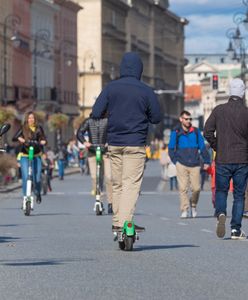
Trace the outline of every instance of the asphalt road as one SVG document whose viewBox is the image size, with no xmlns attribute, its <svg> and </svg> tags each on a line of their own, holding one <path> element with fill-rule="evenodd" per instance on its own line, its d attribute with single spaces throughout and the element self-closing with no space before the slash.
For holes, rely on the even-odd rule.
<svg viewBox="0 0 248 300">
<path fill-rule="evenodd" d="M 111 217 L 107 215 L 96 217 L 93 211 L 94 200 L 90 193 L 90 178 L 79 174 L 66 177 L 64 181 L 53 180 L 53 192 L 43 198 L 42 205 L 36 205 L 31 217 L 25 217 L 20 209 L 21 205 L 20 191 L 0 195 L 0 300 L 25 299 L 66 299 L 205 299 L 248 299 L 248 279 L 247 253 L 248 241 L 230 241 L 230 229 L 228 225 L 226 239 L 218 239 L 215 234 L 215 221 L 211 204 L 211 196 L 208 191 L 201 194 L 197 218 L 183 220 L 179 218 L 179 200 L 176 192 L 164 192 L 159 188 L 159 168 L 157 162 L 150 162 L 147 167 L 141 195 L 137 207 L 135 221 L 140 225 L 144 225 L 147 230 L 140 235 L 140 240 L 134 244 L 134 252 L 122 252 L 113 240 L 111 229 Z M 248 220 L 243 220 L 243 229 L 248 233 Z M 232 200 L 229 198 L 229 209 Z"/>
</svg>

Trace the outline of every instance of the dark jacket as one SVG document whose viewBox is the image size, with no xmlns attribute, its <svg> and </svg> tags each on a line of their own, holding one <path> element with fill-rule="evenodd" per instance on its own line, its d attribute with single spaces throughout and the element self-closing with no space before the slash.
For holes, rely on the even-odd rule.
<svg viewBox="0 0 248 300">
<path fill-rule="evenodd" d="M 210 156 L 206 148 L 203 137 L 199 129 L 192 127 L 186 133 L 181 126 L 177 127 L 171 133 L 169 145 L 168 144 L 169 154 L 170 158 L 175 165 L 178 162 L 186 166 L 191 167 L 200 166 L 200 158 L 199 149 L 201 154 L 201 155 L 205 164 L 210 164 Z"/>
<path fill-rule="evenodd" d="M 30 130 L 30 140 L 36 141 L 39 142 L 42 140 L 45 140 L 46 142 L 46 138 L 43 129 L 39 124 L 34 132 Z M 24 138 L 23 130 L 22 126 L 16 133 L 13 138 L 13 142 L 18 142 L 18 138 L 20 137 Z M 34 154 L 37 154 L 43 151 L 43 146 L 39 144 L 35 145 L 34 146 Z M 28 154 L 28 146 L 24 144 L 25 145 L 21 145 L 20 149 L 20 153 L 21 152 L 25 154 Z M 27 140 L 26 142 L 28 142 Z"/>
<path fill-rule="evenodd" d="M 146 140 L 149 122 L 155 124 L 159 123 L 162 118 L 158 101 L 156 95 L 150 87 L 140 81 L 143 69 L 143 65 L 139 56 L 135 53 L 126 53 L 123 57 L 120 68 L 120 79 L 111 82 L 106 86 L 97 99 L 92 112 L 93 118 L 100 118 L 102 114 L 107 111 L 108 113 L 108 124 L 107 139 L 109 145 L 120 146 L 142 146 L 146 144 Z"/>
<path fill-rule="evenodd" d="M 218 105 L 212 112 L 210 116 L 206 122 L 204 130 L 204 135 L 207 140 L 212 148 L 216 151 L 216 162 L 225 164 L 232 163 L 248 163 L 248 110 L 245 106 L 242 99 L 239 98 L 233 99 L 232 96 L 226 104 Z"/>
</svg>

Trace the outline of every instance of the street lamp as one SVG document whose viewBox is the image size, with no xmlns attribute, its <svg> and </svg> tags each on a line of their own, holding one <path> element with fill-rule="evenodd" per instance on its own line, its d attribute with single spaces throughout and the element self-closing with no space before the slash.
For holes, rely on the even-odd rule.
<svg viewBox="0 0 248 300">
<path fill-rule="evenodd" d="M 246 53 L 247 47 L 248 49 L 247 44 L 246 37 L 245 37 L 241 34 L 240 27 L 241 23 L 248 32 L 248 0 L 242 0 L 242 3 L 247 7 L 246 9 L 246 13 L 240 12 L 235 13 L 233 17 L 233 21 L 236 25 L 237 27 L 235 28 L 231 28 L 227 30 L 226 35 L 229 39 L 229 45 L 227 49 L 227 52 L 230 59 L 240 62 L 241 66 L 241 79 L 244 80 L 247 72 L 246 59 L 247 55 Z"/>
<path fill-rule="evenodd" d="M 64 76 L 63 77 L 64 71 L 64 65 L 65 65 L 69 68 L 71 67 L 75 60 L 75 56 L 73 51 L 74 43 L 69 40 L 61 40 L 59 43 L 57 55 L 58 69 L 58 83 L 59 101 L 61 101 L 62 97 L 65 97 L 64 89 L 65 85 L 65 80 L 63 80 Z"/>
<path fill-rule="evenodd" d="M 50 31 L 49 31 L 46 29 L 40 29 L 35 33 L 33 37 L 34 41 L 34 48 L 33 52 L 34 58 L 34 66 L 33 85 L 33 100 L 34 98 L 37 103 L 38 92 L 37 94 L 37 58 L 38 52 L 37 50 L 39 41 L 45 42 L 46 44 L 49 43 L 50 39 Z M 44 54 L 45 52 L 49 52 L 48 48 L 38 53 L 40 54 Z M 47 45 L 46 46 L 47 48 Z"/>
<path fill-rule="evenodd" d="M 3 35 L 4 53 L 4 69 L 3 67 L 4 81 L 3 79 L 4 90 L 2 102 L 2 105 L 6 105 L 8 96 L 7 95 L 7 32 L 8 24 L 10 23 L 12 29 L 17 27 L 17 26 L 21 24 L 21 18 L 17 15 L 11 14 L 7 16 L 6 16 L 4 20 Z"/>
<path fill-rule="evenodd" d="M 83 76 L 82 87 L 82 107 L 81 105 L 83 117 L 85 117 L 85 97 L 86 99 L 85 90 L 86 83 L 85 82 L 85 78 L 87 74 L 94 74 L 96 69 L 94 62 L 96 55 L 94 51 L 92 50 L 87 50 L 84 55 L 83 58 L 83 72 L 80 72 L 80 77 Z M 89 66 L 87 69 L 86 65 L 87 61 L 89 63 L 88 66 Z"/>
<path fill-rule="evenodd" d="M 245 75 L 247 71 L 246 62 L 246 53 L 247 47 L 246 42 L 244 38 L 241 34 L 239 28 L 239 27 L 235 28 L 231 28 L 226 31 L 226 35 L 229 39 L 229 44 L 227 50 L 228 55 L 230 59 L 240 62 L 241 66 L 241 79 L 243 80 L 245 79 Z"/>
</svg>

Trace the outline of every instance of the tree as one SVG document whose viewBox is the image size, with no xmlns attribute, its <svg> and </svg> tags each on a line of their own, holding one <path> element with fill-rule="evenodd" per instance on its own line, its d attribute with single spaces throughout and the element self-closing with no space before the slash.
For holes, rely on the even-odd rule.
<svg viewBox="0 0 248 300">
<path fill-rule="evenodd" d="M 48 126 L 51 131 L 56 131 L 56 139 L 57 147 L 61 147 L 61 135 L 62 129 L 66 127 L 67 126 L 69 121 L 69 117 L 67 115 L 60 113 L 56 113 L 54 114 L 49 116 L 48 122 Z"/>
<path fill-rule="evenodd" d="M 10 122 L 16 117 L 17 113 L 15 109 L 11 107 L 6 107 L 0 106 L 0 125 L 1 125 L 7 122 Z"/>
<path fill-rule="evenodd" d="M 43 123 L 45 122 L 46 118 L 46 113 L 43 111 L 36 111 L 34 112 L 36 117 L 37 117 L 38 123 L 44 124 Z"/>
</svg>

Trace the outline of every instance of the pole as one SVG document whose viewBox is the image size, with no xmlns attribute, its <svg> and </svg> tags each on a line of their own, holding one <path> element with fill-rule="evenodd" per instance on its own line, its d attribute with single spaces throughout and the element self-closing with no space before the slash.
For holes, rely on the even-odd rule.
<svg viewBox="0 0 248 300">
<path fill-rule="evenodd" d="M 33 96 L 34 98 L 36 102 L 37 100 L 37 38 L 35 35 L 34 42 L 34 71 L 33 83 L 34 85 Z"/>
<path fill-rule="evenodd" d="M 2 104 L 3 106 L 6 105 L 7 101 L 7 25 L 5 20 L 4 25 L 4 71 L 4 91 L 3 95 Z"/>
</svg>

